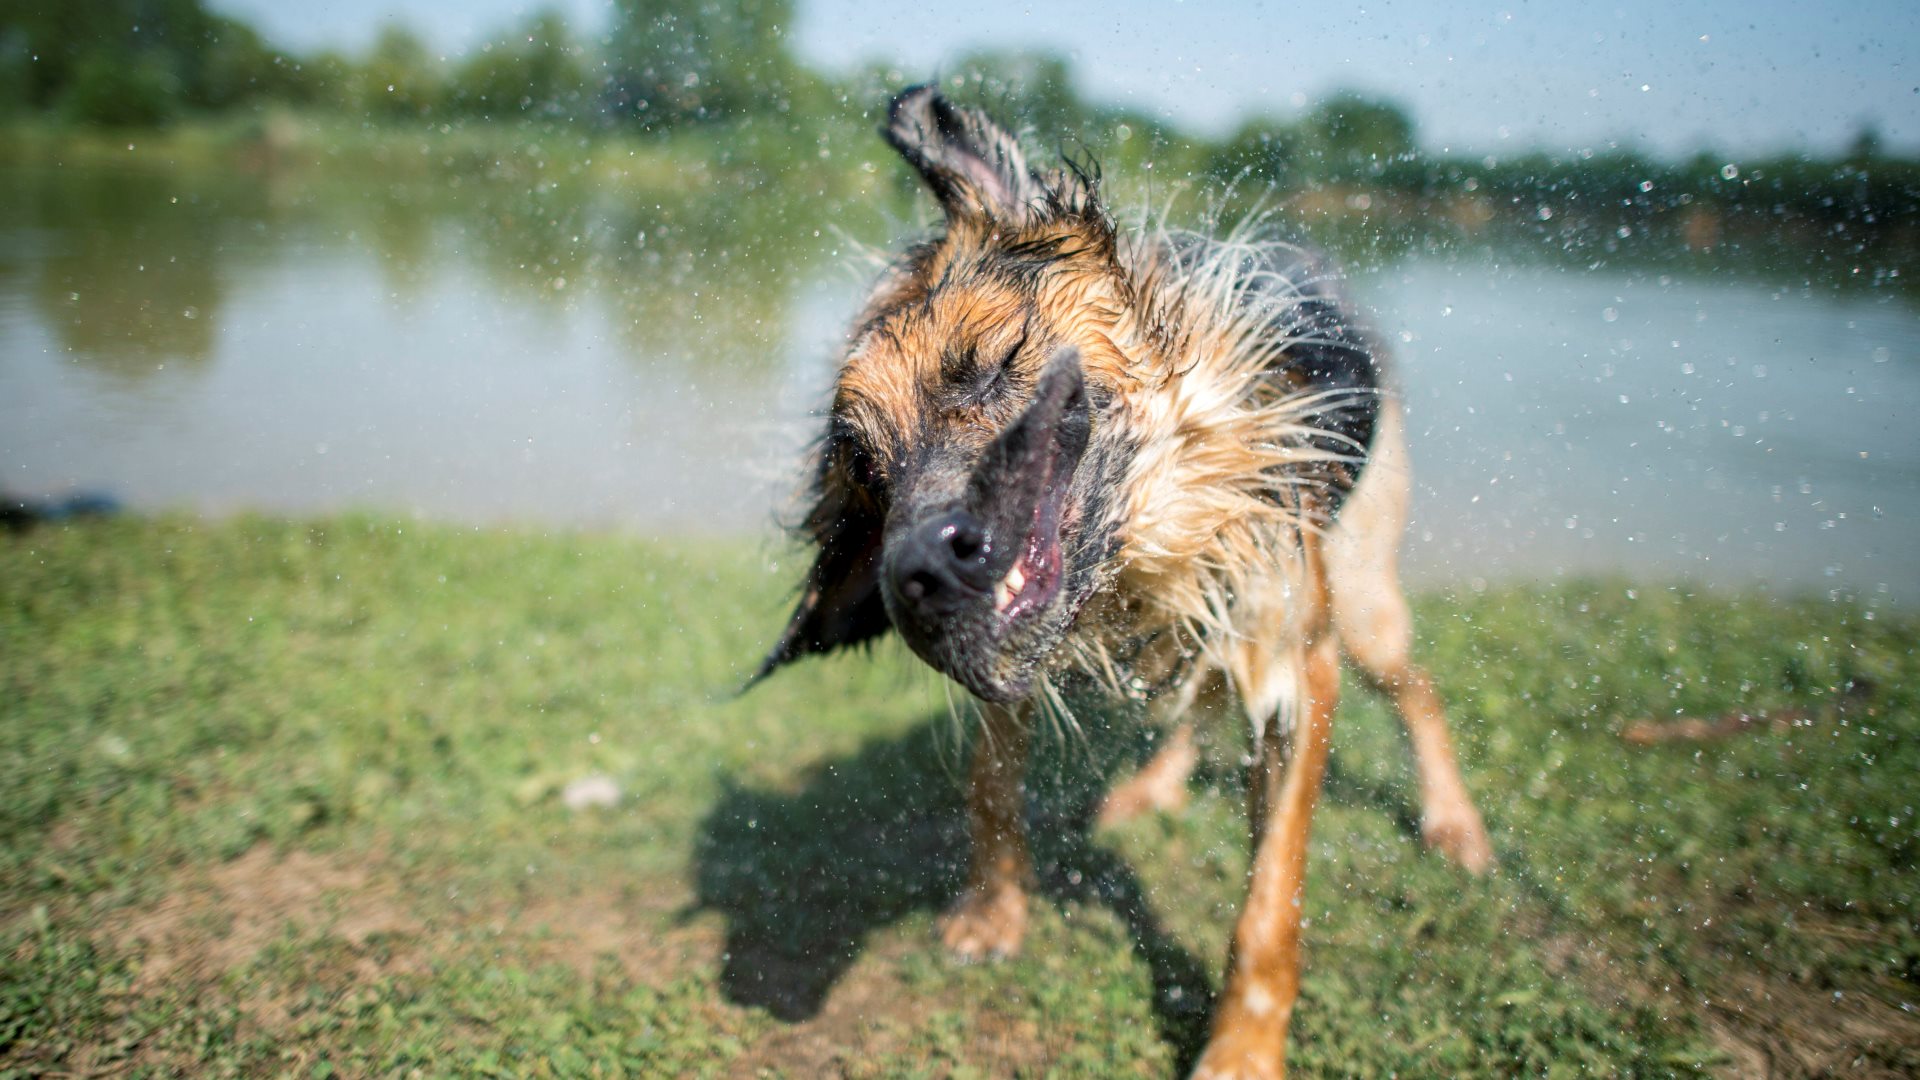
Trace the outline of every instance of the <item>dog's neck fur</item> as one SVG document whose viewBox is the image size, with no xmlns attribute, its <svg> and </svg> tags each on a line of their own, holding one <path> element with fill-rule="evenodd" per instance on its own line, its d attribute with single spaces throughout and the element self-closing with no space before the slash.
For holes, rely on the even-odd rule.
<svg viewBox="0 0 1920 1080">
<path fill-rule="evenodd" d="M 1297 607 L 1272 594 L 1275 580 L 1289 593 L 1297 587 L 1302 531 L 1325 523 L 1327 468 L 1356 456 L 1330 449 L 1314 410 L 1324 405 L 1286 364 L 1302 284 L 1271 266 L 1309 265 L 1294 248 L 1255 236 L 1251 226 L 1217 242 L 1160 228 L 1122 235 L 1104 272 L 1095 265 L 1048 275 L 1038 297 L 1043 309 L 1070 312 L 1091 380 L 1113 393 L 1097 427 L 1091 459 L 1108 462 L 1096 520 L 1087 522 L 1084 535 L 1108 548 L 1075 626 L 1054 657 L 1055 671 L 1078 670 L 1118 690 L 1134 679 L 1168 677 L 1169 657 L 1209 657 L 1222 668 L 1234 640 Z"/>
</svg>

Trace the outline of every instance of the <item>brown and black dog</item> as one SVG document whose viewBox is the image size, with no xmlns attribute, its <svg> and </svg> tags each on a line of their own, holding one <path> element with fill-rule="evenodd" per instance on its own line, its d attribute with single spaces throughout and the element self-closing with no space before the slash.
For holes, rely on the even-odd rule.
<svg viewBox="0 0 1920 1080">
<path fill-rule="evenodd" d="M 977 697 L 984 724 L 967 777 L 972 860 L 965 892 L 941 923 L 946 947 L 966 958 L 1014 953 L 1024 936 L 1029 872 L 1022 786 L 1031 715 L 1074 679 L 1153 699 L 1173 733 L 1156 759 L 1107 799 L 1107 817 L 1178 804 L 1195 754 L 1187 714 L 1236 702 L 1250 723 L 1252 869 L 1199 1076 L 1279 1075 L 1299 980 L 1299 926 L 1309 824 L 1327 761 L 1342 651 L 1399 707 L 1419 762 L 1425 840 L 1477 873 L 1493 855 L 1453 759 L 1440 701 L 1425 674 L 1409 662 L 1410 622 L 1395 563 L 1410 488 L 1400 410 L 1383 391 L 1382 357 L 1317 260 L 1249 225 L 1221 238 L 1151 227 L 1120 230 L 1105 210 L 1091 169 L 1033 170 L 1014 137 L 987 117 L 921 86 L 895 99 L 883 135 L 925 180 L 944 211 L 944 228 L 886 269 L 851 332 L 817 458 L 803 536 L 819 549 L 796 612 L 759 671 L 895 631 L 923 660 Z"/>
</svg>

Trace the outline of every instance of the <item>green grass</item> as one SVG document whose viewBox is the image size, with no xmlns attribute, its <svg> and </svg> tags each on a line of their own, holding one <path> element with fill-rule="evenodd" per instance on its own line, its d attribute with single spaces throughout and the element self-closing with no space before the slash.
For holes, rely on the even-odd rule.
<svg viewBox="0 0 1920 1080">
<path fill-rule="evenodd" d="M 744 544 L 660 546 L 613 537 L 487 532 L 347 517 L 324 522 L 119 520 L 0 537 L 0 1075 L 1167 1075 L 1200 1039 L 1246 859 L 1230 733 L 1220 733 L 1191 809 L 1089 837 L 1086 801 L 1141 743 L 1121 722 L 1087 710 L 1085 735 L 1046 748 L 1032 784 L 1043 893 L 1025 955 L 1004 965 L 954 967 L 936 949 L 932 919 L 958 886 L 965 848 L 955 779 L 963 752 L 938 687 L 895 648 L 801 666 L 740 698 L 733 691 L 784 615 L 793 558 Z M 1351 687 L 1313 845 L 1306 984 L 1292 1045 L 1300 1075 L 1678 1075 L 1755 1072 L 1907 1075 L 1920 1067 L 1920 928 L 1915 927 L 1918 621 L 1842 605 L 1604 583 L 1433 597 L 1420 604 L 1421 650 L 1451 702 L 1468 777 L 1496 835 L 1501 872 L 1473 881 L 1419 850 L 1407 753 L 1388 710 Z M 1618 737 L 1633 719 L 1798 707 L 1804 723 L 1639 749 Z M 618 781 L 618 806 L 571 813 L 558 798 L 568 781 L 594 773 Z"/>
</svg>

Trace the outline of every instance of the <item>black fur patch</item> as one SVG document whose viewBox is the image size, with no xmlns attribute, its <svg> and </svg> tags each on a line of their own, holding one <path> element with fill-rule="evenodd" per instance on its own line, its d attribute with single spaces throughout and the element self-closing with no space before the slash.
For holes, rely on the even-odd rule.
<svg viewBox="0 0 1920 1080">
<path fill-rule="evenodd" d="M 1342 302 L 1332 297 L 1316 297 L 1300 303 L 1292 332 L 1301 339 L 1287 351 L 1287 367 L 1299 376 L 1308 392 L 1332 393 L 1327 405 L 1314 411 L 1316 425 L 1338 437 L 1321 441 L 1322 448 L 1350 454 L 1363 453 L 1371 447 L 1380 409 L 1381 375 L 1375 351 Z"/>
<path fill-rule="evenodd" d="M 1321 395 L 1322 400 L 1310 413 L 1313 425 L 1327 434 L 1313 438 L 1313 446 L 1350 459 L 1310 470 L 1308 478 L 1317 482 L 1329 501 L 1328 511 L 1336 512 L 1360 476 L 1373 443 L 1384 387 L 1381 352 L 1337 286 L 1337 276 L 1324 259 L 1308 250 L 1268 248 L 1261 258 L 1248 260 L 1246 284 L 1257 301 L 1272 307 L 1271 333 L 1292 340 L 1276 367 L 1300 393 Z"/>
</svg>

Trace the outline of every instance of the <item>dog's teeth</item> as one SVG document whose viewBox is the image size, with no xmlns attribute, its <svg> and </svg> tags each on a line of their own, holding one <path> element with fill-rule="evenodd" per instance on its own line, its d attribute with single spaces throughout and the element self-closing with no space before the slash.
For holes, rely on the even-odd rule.
<svg viewBox="0 0 1920 1080">
<path fill-rule="evenodd" d="M 996 611 L 1005 611 L 1024 586 L 1026 581 L 1025 574 L 1016 564 L 994 588 L 994 592 Z"/>
</svg>

